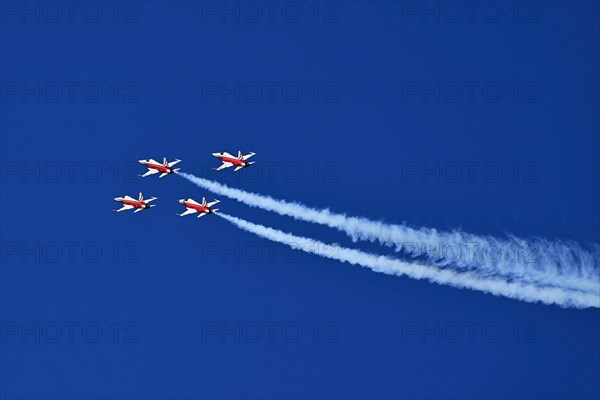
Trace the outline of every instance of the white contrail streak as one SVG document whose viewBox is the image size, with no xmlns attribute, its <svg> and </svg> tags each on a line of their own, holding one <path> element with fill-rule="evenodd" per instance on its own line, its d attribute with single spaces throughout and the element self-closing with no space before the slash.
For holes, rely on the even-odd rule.
<svg viewBox="0 0 600 400">
<path fill-rule="evenodd" d="M 415 229 L 404 225 L 397 225 L 334 213 L 326 209 L 315 209 L 302 204 L 289 202 L 258 194 L 248 192 L 186 173 L 178 173 L 183 177 L 200 187 L 217 194 L 231 198 L 253 207 L 257 207 L 299 220 L 320 224 L 336 229 L 349 235 L 354 241 L 361 240 L 380 243 L 414 257 L 426 257 L 428 261 L 442 267 L 457 269 L 460 273 L 469 271 L 487 277 L 501 277 L 526 282 L 593 293 L 600 297 L 600 245 L 594 244 L 589 252 L 576 243 L 541 239 L 526 240 L 511 236 L 506 239 L 499 239 L 489 236 L 479 236 L 460 231 L 444 232 L 426 228 Z"/>
<path fill-rule="evenodd" d="M 324 251 L 332 246 L 309 238 L 298 236 L 221 213 L 216 213 L 221 217 L 242 229 L 266 239 L 283 244 L 306 252 L 368 268 L 374 271 L 397 276 L 406 276 L 416 279 L 425 279 L 431 282 L 462 288 L 467 288 L 523 301 L 558 305 L 564 307 L 587 308 L 600 308 L 600 298 L 594 294 L 568 291 L 560 288 L 540 287 L 530 284 L 511 282 L 496 278 L 482 278 L 470 272 L 462 272 L 414 263 L 410 263 L 384 256 L 371 254 L 358 250 L 340 247 L 335 247 L 335 251 Z"/>
</svg>

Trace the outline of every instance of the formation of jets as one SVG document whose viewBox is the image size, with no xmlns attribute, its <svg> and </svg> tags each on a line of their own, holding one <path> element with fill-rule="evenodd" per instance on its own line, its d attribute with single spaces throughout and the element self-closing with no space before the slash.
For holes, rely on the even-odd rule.
<svg viewBox="0 0 600 400">
<path fill-rule="evenodd" d="M 149 169 L 140 177 L 145 177 L 160 173 L 159 178 L 178 172 L 181 168 L 172 168 L 182 160 L 176 159 L 170 163 L 165 156 L 162 163 L 152 159 L 143 159 L 138 161 Z M 218 171 L 227 168 L 235 166 L 234 172 L 247 167 L 255 163 L 246 161 L 257 153 L 251 152 L 245 156 L 239 150 L 237 157 L 227 152 L 221 152 L 213 153 L 213 155 L 222 161 L 222 165 L 214 169 Z M 185 206 L 186 210 L 177 216 L 184 216 L 197 213 L 199 218 L 205 215 L 219 211 L 212 207 L 221 201 L 217 200 L 208 203 L 203 196 L 201 204 L 190 198 L 184 199 L 180 199 L 179 203 Z M 129 195 L 114 198 L 114 200 L 122 204 L 122 208 L 112 211 L 119 212 L 134 209 L 134 213 L 156 206 L 153 204 L 148 204 L 158 198 L 154 197 L 145 200 L 141 191 L 137 200 Z"/>
</svg>

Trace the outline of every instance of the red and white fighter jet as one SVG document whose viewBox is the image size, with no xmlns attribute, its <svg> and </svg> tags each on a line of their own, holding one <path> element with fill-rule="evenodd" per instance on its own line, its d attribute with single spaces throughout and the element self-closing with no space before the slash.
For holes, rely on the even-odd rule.
<svg viewBox="0 0 600 400">
<path fill-rule="evenodd" d="M 186 211 L 180 214 L 176 214 L 179 216 L 183 216 L 195 213 L 199 213 L 198 218 L 199 218 L 207 214 L 213 213 L 219 210 L 211 208 L 216 204 L 220 202 L 219 200 L 212 201 L 214 202 L 207 203 L 205 198 L 203 196 L 202 203 L 199 203 L 194 200 L 190 198 L 184 199 L 180 199 L 179 203 L 183 204 L 187 209 Z"/>
<path fill-rule="evenodd" d="M 148 171 L 142 175 L 139 176 L 146 177 L 153 174 L 161 173 L 160 178 L 178 171 L 181 169 L 179 168 L 171 168 L 182 160 L 177 159 L 172 162 L 168 162 L 165 156 L 162 164 L 152 159 L 143 159 L 138 161 L 147 167 Z"/>
<path fill-rule="evenodd" d="M 234 156 L 226 152 L 216 153 L 211 154 L 220 159 L 223 163 L 222 165 L 214 169 L 218 171 L 230 167 L 234 166 L 236 167 L 234 171 L 236 171 L 254 164 L 254 162 L 245 161 L 256 154 L 252 152 L 246 155 L 242 155 L 242 151 L 238 151 L 237 157 Z"/>
<path fill-rule="evenodd" d="M 149 203 L 157 199 L 155 196 L 149 199 L 145 200 L 141 192 L 139 194 L 139 199 L 137 200 L 127 195 L 121 197 L 117 197 L 113 199 L 123 204 L 123 207 L 117 210 L 112 211 L 119 212 L 127 210 L 135 209 L 134 213 L 156 206 L 154 204 L 150 205 Z"/>
</svg>

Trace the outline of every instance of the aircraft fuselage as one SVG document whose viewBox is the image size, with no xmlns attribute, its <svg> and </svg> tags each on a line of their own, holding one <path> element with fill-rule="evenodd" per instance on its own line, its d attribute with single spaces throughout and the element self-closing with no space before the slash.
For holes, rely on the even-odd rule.
<svg viewBox="0 0 600 400">
<path fill-rule="evenodd" d="M 146 163 L 144 164 L 147 168 L 156 170 L 162 173 L 172 173 L 173 171 L 174 170 L 170 167 L 164 165 L 158 164 Z"/>
<path fill-rule="evenodd" d="M 213 212 L 211 208 L 204 206 L 200 204 L 196 204 L 184 201 L 182 204 L 187 208 L 189 208 L 194 209 L 200 213 L 211 213 Z"/>
<path fill-rule="evenodd" d="M 230 163 L 236 166 L 246 166 L 250 164 L 246 161 L 235 158 L 227 157 L 217 157 L 219 158 L 224 162 Z"/>
<path fill-rule="evenodd" d="M 146 208 L 147 205 L 143 202 L 138 201 L 126 200 L 120 200 L 119 202 L 123 204 L 124 205 L 128 205 L 133 207 L 137 209 L 142 208 Z"/>
</svg>

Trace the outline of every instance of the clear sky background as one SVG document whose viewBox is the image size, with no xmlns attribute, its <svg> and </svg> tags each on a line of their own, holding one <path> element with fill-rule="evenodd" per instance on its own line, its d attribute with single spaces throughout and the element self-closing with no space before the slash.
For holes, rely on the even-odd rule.
<svg viewBox="0 0 600 400">
<path fill-rule="evenodd" d="M 416 2 L 274 2 L 273 8 L 262 2 L 101 2 L 72 6 L 58 3 L 0 2 L 1 144 L 1 310 L 0 394 L 2 398 L 563 398 L 600 398 L 600 312 L 527 303 L 383 274 L 290 250 L 243 232 L 216 216 L 178 218 L 180 197 L 216 198 L 177 176 L 138 178 L 145 171 L 136 161 L 143 158 L 180 158 L 182 170 L 255 192 L 389 222 L 501 236 L 506 234 L 599 243 L 599 6 L 597 2 L 480 3 L 472 9 L 466 3 Z M 222 197 L 221 211 L 289 232 L 380 254 L 393 254 L 393 249 L 352 241 L 336 231 L 267 213 Z M 219 164 L 211 152 L 256 151 L 254 168 L 235 173 L 210 171 Z M 157 196 L 157 207 L 142 213 L 114 213 L 116 195 Z"/>
</svg>

